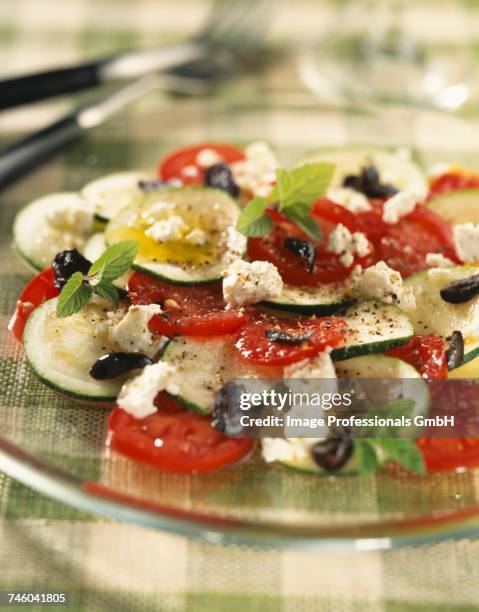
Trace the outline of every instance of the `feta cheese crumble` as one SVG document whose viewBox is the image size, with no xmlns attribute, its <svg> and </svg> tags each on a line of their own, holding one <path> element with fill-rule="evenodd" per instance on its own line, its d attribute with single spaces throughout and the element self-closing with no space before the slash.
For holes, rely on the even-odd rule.
<svg viewBox="0 0 479 612">
<path fill-rule="evenodd" d="M 231 170 L 235 181 L 242 190 L 252 192 L 254 196 L 260 197 L 264 197 L 268 196 L 272 189 L 272 184 L 275 179 L 275 170 L 279 166 L 277 158 L 266 142 L 256 142 L 248 145 L 245 149 L 245 159 L 235 162 L 231 164 Z"/>
<path fill-rule="evenodd" d="M 194 228 L 185 236 L 185 240 L 190 243 L 196 246 L 202 246 L 206 244 L 207 240 L 207 236 L 205 232 L 199 228 Z"/>
<path fill-rule="evenodd" d="M 454 266 L 454 262 L 445 256 L 441 253 L 428 253 L 425 260 L 427 265 L 433 267 L 449 267 Z"/>
<path fill-rule="evenodd" d="M 454 225 L 453 233 L 457 254 L 462 261 L 466 263 L 475 263 L 479 261 L 479 224 L 469 223 Z"/>
<path fill-rule="evenodd" d="M 228 308 L 239 307 L 265 300 L 279 297 L 283 287 L 283 281 L 276 267 L 269 262 L 261 261 L 247 262 L 243 260 L 235 260 L 227 269 L 224 274 L 223 283 L 223 295 Z"/>
<path fill-rule="evenodd" d="M 331 189 L 327 192 L 327 198 L 337 204 L 345 208 L 353 213 L 367 212 L 373 209 L 367 197 L 363 194 L 353 189 L 346 187 Z"/>
<path fill-rule="evenodd" d="M 336 379 L 336 373 L 334 365 L 330 355 L 330 351 L 326 350 L 313 357 L 312 359 L 307 359 L 285 366 L 283 373 L 283 378 L 288 379 L 298 378 L 309 379 Z"/>
<path fill-rule="evenodd" d="M 168 218 L 158 221 L 148 228 L 145 233 L 157 242 L 162 243 L 180 240 L 188 229 L 188 227 L 185 223 L 182 218 L 176 215 L 173 215 Z"/>
<path fill-rule="evenodd" d="M 414 308 L 415 304 L 415 299 L 411 289 L 404 287 L 402 278 L 399 272 L 389 267 L 383 260 L 360 272 L 356 272 L 353 281 L 353 293 L 357 297 L 361 297 L 373 299 L 377 299 L 386 303 L 396 303 L 406 308 Z"/>
<path fill-rule="evenodd" d="M 400 218 L 409 214 L 414 210 L 420 199 L 416 194 L 410 191 L 400 191 L 386 201 L 383 207 L 383 213 L 382 218 L 385 223 L 394 224 L 398 222 Z"/>
<path fill-rule="evenodd" d="M 209 148 L 205 148 L 198 153 L 196 157 L 196 164 L 203 169 L 206 169 L 215 164 L 222 162 L 223 158 L 214 150 Z"/>
<path fill-rule="evenodd" d="M 170 201 L 163 200 L 155 203 L 151 206 L 145 211 L 141 213 L 141 218 L 147 222 L 147 223 L 151 223 L 167 216 L 172 213 L 175 208 L 175 204 Z"/>
<path fill-rule="evenodd" d="M 364 257 L 370 252 L 371 248 L 368 240 L 365 234 L 360 232 L 351 233 L 343 224 L 338 224 L 329 236 L 327 250 L 341 257 L 338 258 L 343 266 L 348 267 L 354 262 L 354 255 L 356 254 L 360 257 Z"/>
<path fill-rule="evenodd" d="M 179 392 L 179 382 L 178 375 L 174 367 L 164 362 L 159 362 L 154 364 L 146 366 L 139 375 L 124 384 L 118 396 L 118 403 L 121 408 L 136 418 L 141 419 L 155 413 L 157 409 L 154 403 L 155 398 L 159 392 L 164 391 L 176 396 Z"/>
<path fill-rule="evenodd" d="M 108 322 L 107 327 L 108 336 L 110 340 L 117 343 L 122 350 L 127 351 L 143 353 L 152 359 L 169 339 L 165 336 L 156 336 L 149 330 L 148 323 L 154 315 L 162 313 L 162 308 L 157 304 L 151 304 L 149 305 L 132 305 L 120 320 L 116 317 L 111 317 Z"/>
<path fill-rule="evenodd" d="M 310 439 L 294 438 L 264 438 L 261 442 L 263 459 L 268 463 L 279 461 L 292 461 L 306 458 L 309 453 L 310 447 L 314 445 L 314 441 Z"/>
<path fill-rule="evenodd" d="M 226 229 L 225 240 L 225 247 L 227 260 L 232 262 L 242 257 L 246 249 L 247 243 L 247 237 L 232 226 L 228 226 Z"/>
<path fill-rule="evenodd" d="M 80 201 L 76 205 L 69 201 L 67 206 L 61 207 L 57 207 L 48 212 L 46 216 L 46 220 L 51 227 L 55 229 L 73 231 L 78 234 L 86 235 L 90 233 L 93 227 L 94 215 L 93 210 L 87 204 Z"/>
</svg>

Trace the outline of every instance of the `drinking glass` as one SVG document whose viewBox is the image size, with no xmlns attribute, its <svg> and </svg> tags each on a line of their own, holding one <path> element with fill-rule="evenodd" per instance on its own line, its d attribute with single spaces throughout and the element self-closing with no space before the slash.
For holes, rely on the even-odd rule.
<svg viewBox="0 0 479 612">
<path fill-rule="evenodd" d="M 462 106 L 473 97 L 474 82 L 477 72 L 471 45 L 467 45 L 469 33 L 467 10 L 462 3 L 450 2 L 425 3 L 408 0 L 349 0 L 338 12 L 335 22 L 326 37 L 304 53 L 299 62 L 301 76 L 309 87 L 325 100 L 353 102 L 362 101 L 410 104 L 453 110 Z"/>
</svg>

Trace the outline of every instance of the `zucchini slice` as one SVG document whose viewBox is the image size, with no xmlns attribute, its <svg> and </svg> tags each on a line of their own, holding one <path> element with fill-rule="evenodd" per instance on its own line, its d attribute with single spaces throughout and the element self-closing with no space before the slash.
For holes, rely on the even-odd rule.
<svg viewBox="0 0 479 612">
<path fill-rule="evenodd" d="M 62 394 L 78 400 L 109 404 L 115 401 L 126 376 L 104 381 L 98 381 L 89 376 L 89 369 L 100 356 L 120 349 L 103 334 L 97 334 L 96 327 L 105 317 L 102 307 L 93 302 L 88 304 L 78 313 L 66 318 L 59 318 L 55 315 L 57 298 L 46 302 L 33 311 L 26 325 L 23 338 L 23 344 L 26 357 L 31 367 L 44 383 Z"/>
<path fill-rule="evenodd" d="M 54 193 L 35 200 L 24 207 L 16 216 L 13 227 L 14 247 L 21 258 L 31 267 L 35 270 L 41 270 L 49 266 L 57 253 L 63 250 L 71 248 L 83 249 L 84 243 L 92 231 L 92 224 L 87 223 L 73 227 L 51 224 L 48 219 L 49 215 L 56 212 L 60 213 L 68 208 L 85 210 L 87 207 L 85 201 L 79 194 L 71 192 L 62 193 Z"/>
<path fill-rule="evenodd" d="M 316 287 L 297 287 L 290 285 L 284 285 L 281 295 L 276 299 L 262 302 L 262 305 L 275 310 L 281 310 L 306 314 L 328 315 L 333 313 L 348 304 L 351 300 L 347 298 L 343 287 L 339 284 L 333 284 Z"/>
<path fill-rule="evenodd" d="M 428 192 L 428 185 L 426 177 L 417 164 L 394 153 L 369 147 L 368 148 L 334 149 L 314 152 L 302 159 L 300 165 L 307 163 L 329 162 L 335 164 L 335 170 L 330 187 L 341 187 L 346 176 L 359 174 L 363 167 L 374 164 L 378 171 L 382 182 L 391 184 L 399 190 L 410 190 L 425 198 Z"/>
<path fill-rule="evenodd" d="M 469 189 L 465 190 L 458 190 L 434 197 L 428 203 L 428 207 L 441 216 L 452 225 L 470 222 L 479 223 L 479 189 Z"/>
<path fill-rule="evenodd" d="M 335 363 L 336 372 L 339 378 L 388 379 L 418 379 L 423 380 L 419 372 L 411 365 L 400 359 L 380 354 L 372 354 L 341 361 Z M 424 387 L 427 391 L 427 385 L 424 381 Z"/>
<path fill-rule="evenodd" d="M 90 261 L 93 262 L 101 256 L 101 254 L 107 249 L 103 232 L 98 232 L 89 238 L 85 244 L 83 251 L 84 256 Z M 111 282 L 120 290 L 127 291 L 128 281 L 132 273 L 130 270 L 118 278 Z"/>
<path fill-rule="evenodd" d="M 475 338 L 468 338 L 465 340 L 464 351 L 464 359 L 463 363 L 459 368 L 475 359 L 479 356 L 479 339 Z M 470 378 L 476 377 L 471 375 Z"/>
<path fill-rule="evenodd" d="M 180 373 L 182 380 L 178 400 L 191 410 L 204 414 L 213 411 L 215 394 L 220 388 L 233 379 L 251 377 L 274 379 L 281 376 L 282 369 L 277 367 L 260 366 L 249 363 L 241 358 L 230 338 L 216 337 L 205 339 L 179 336 L 172 339 L 164 350 L 161 359 L 176 367 Z M 332 350 L 332 358 L 338 360 L 369 353 L 380 352 L 399 345 L 407 341 L 413 335 L 413 327 L 408 317 L 397 307 L 377 302 L 363 302 L 347 310 L 344 316 L 350 328 L 347 346 Z"/>
<path fill-rule="evenodd" d="M 435 268 L 417 273 L 407 278 L 404 282 L 406 287 L 411 288 L 416 298 L 416 307 L 411 309 L 409 313 L 417 334 L 433 334 L 448 337 L 456 330 L 461 331 L 466 343 L 472 347 L 466 350 L 466 360 L 472 359 L 479 351 L 478 347 L 473 345 L 479 335 L 479 296 L 472 299 L 462 304 L 452 304 L 443 300 L 440 295 L 440 290 L 451 282 L 472 276 L 477 273 L 477 267 L 469 266 L 455 266 L 446 268 Z"/>
<path fill-rule="evenodd" d="M 475 379 L 479 378 L 479 342 L 476 343 L 476 351 L 472 357 L 470 357 L 467 351 L 467 344 L 465 347 L 465 354 L 464 363 L 460 366 L 449 371 L 448 378 L 459 379 Z"/>
<path fill-rule="evenodd" d="M 338 376 L 344 378 L 401 379 L 417 379 L 418 383 L 410 390 L 411 396 L 415 403 L 414 415 L 427 414 L 430 404 L 430 396 L 427 384 L 414 367 L 401 360 L 383 355 L 367 355 L 335 363 Z M 339 470 L 334 472 L 328 472 L 317 465 L 310 454 L 305 457 L 298 457 L 293 460 L 279 461 L 281 465 L 297 471 L 309 474 L 328 476 L 349 476 L 358 474 L 354 451 L 349 461 Z M 388 458 L 379 446 L 378 453 L 382 464 L 387 463 Z M 399 394 L 407 399 L 408 385 L 397 390 Z M 303 441 L 308 445 L 308 438 Z M 311 446 L 316 442 L 311 439 Z"/>
<path fill-rule="evenodd" d="M 348 330 L 344 346 L 333 349 L 331 353 L 332 359 L 336 361 L 373 353 L 381 353 L 385 351 L 405 344 L 414 334 L 414 329 L 412 321 L 406 313 L 396 306 L 373 300 L 366 300 L 355 304 L 338 313 L 338 316 L 346 321 L 348 325 Z"/>
<path fill-rule="evenodd" d="M 94 210 L 96 218 L 100 221 L 106 223 L 124 208 L 142 195 L 142 191 L 139 187 L 139 181 L 151 178 L 144 173 L 137 171 L 129 171 L 110 174 L 95 180 L 89 183 L 83 187 L 81 194 Z"/>
<path fill-rule="evenodd" d="M 107 246 L 126 239 L 138 240 L 140 247 L 139 254 L 134 263 L 133 268 L 170 283 L 189 285 L 201 284 L 220 280 L 224 271 L 233 260 L 242 256 L 246 249 L 247 238 L 236 231 L 235 227 L 240 211 L 235 201 L 223 191 L 207 188 L 183 187 L 185 188 L 170 188 L 145 194 L 132 205 L 122 210 L 107 226 L 105 232 Z M 178 222 L 178 216 L 185 229 L 180 238 L 162 242 L 157 241 L 146 233 L 158 222 L 168 223 L 174 216 Z M 187 239 L 188 233 L 195 230 L 201 231 L 204 241 L 202 245 L 194 244 Z"/>
<path fill-rule="evenodd" d="M 200 338 L 177 336 L 170 341 L 164 350 L 161 359 L 174 366 L 180 374 L 181 381 L 179 395 L 174 397 L 187 408 L 201 414 L 210 414 L 214 407 L 215 395 L 218 390 L 230 381 L 236 378 L 259 377 L 257 378 L 272 379 L 278 377 L 278 368 L 267 367 L 251 364 L 242 359 L 229 337 L 222 337 Z"/>
</svg>

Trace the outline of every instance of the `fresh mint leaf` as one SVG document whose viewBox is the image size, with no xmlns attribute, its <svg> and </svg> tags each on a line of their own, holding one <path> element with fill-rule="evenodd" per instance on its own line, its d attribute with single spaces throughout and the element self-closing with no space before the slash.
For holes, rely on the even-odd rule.
<svg viewBox="0 0 479 612">
<path fill-rule="evenodd" d="M 395 461 L 410 471 L 420 474 L 424 474 L 426 470 L 424 461 L 421 453 L 414 439 L 408 438 L 383 438 L 377 439 L 377 443 L 385 451 L 386 459 Z"/>
<path fill-rule="evenodd" d="M 118 291 L 115 286 L 108 282 L 103 280 L 98 284 L 94 287 L 94 292 L 100 296 L 104 298 L 110 302 L 115 305 L 119 303 L 119 295 Z"/>
<path fill-rule="evenodd" d="M 246 235 L 251 237 L 264 235 L 270 232 L 272 228 L 272 220 L 265 212 L 267 204 L 265 198 L 258 197 L 250 200 L 246 206 L 241 212 L 237 222 L 237 230 Z"/>
<path fill-rule="evenodd" d="M 354 453 L 356 460 L 358 470 L 362 476 L 369 476 L 378 469 L 380 465 L 374 445 L 372 441 L 368 439 L 356 438 L 354 441 Z"/>
<path fill-rule="evenodd" d="M 285 208 L 282 212 L 285 216 L 299 227 L 309 238 L 318 243 L 322 242 L 323 237 L 321 229 L 317 221 L 312 217 L 308 215 L 304 216 L 301 215 L 296 212 L 296 207 L 291 207 Z"/>
<path fill-rule="evenodd" d="M 323 195 L 331 181 L 334 170 L 334 164 L 326 163 L 316 163 L 312 164 L 307 164 L 289 171 L 279 168 L 276 172 L 276 179 L 277 183 L 274 191 L 274 195 L 279 201 L 279 207 L 282 211 L 286 208 L 300 204 L 306 205 L 310 207 L 317 198 Z"/>
<path fill-rule="evenodd" d="M 139 245 L 137 241 L 131 240 L 127 240 L 115 244 L 107 248 L 101 256 L 93 263 L 88 272 L 88 277 L 91 285 L 95 286 L 99 284 L 103 281 L 110 281 L 114 280 L 126 272 L 131 266 L 138 252 Z"/>
<path fill-rule="evenodd" d="M 64 286 L 58 298 L 56 310 L 57 317 L 68 317 L 82 309 L 83 306 L 87 303 L 91 296 L 92 292 L 92 288 L 84 282 L 83 276 L 81 272 L 77 272 L 72 275 Z"/>
</svg>

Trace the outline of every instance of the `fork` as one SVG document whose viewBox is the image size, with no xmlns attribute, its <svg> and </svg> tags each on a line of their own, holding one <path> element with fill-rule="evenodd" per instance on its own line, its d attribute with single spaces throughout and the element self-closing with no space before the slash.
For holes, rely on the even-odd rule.
<svg viewBox="0 0 479 612">
<path fill-rule="evenodd" d="M 197 61 L 201 58 L 207 60 L 213 52 L 221 55 L 221 61 L 227 65 L 235 63 L 239 57 L 243 62 L 252 60 L 254 52 L 260 49 L 267 26 L 267 16 L 272 0 L 215 0 L 209 12 L 206 22 L 196 35 L 190 39 L 174 46 L 155 49 L 134 51 L 98 59 L 92 62 L 8 79 L 0 80 L 0 110 L 60 95 L 74 92 L 115 81 L 135 79 L 152 72 L 165 71 L 181 66 L 187 69 L 188 63 Z"/>
<path fill-rule="evenodd" d="M 207 23 L 194 42 L 199 50 L 192 58 L 185 53 L 178 53 L 176 60 L 181 56 L 181 63 L 168 62 L 163 64 L 165 72 L 151 75 L 144 69 L 145 75 L 114 93 L 86 105 L 81 106 L 48 126 L 10 145 L 0 152 L 0 190 L 79 138 L 87 131 L 99 125 L 127 105 L 150 92 L 160 89 L 194 95 L 206 94 L 219 84 L 245 70 L 258 69 L 262 64 L 262 60 L 270 60 L 275 53 L 268 53 L 263 44 L 269 0 L 216 0 L 215 4 L 222 10 L 218 16 L 213 9 Z M 110 74 L 104 82 L 114 79 L 114 70 L 122 71 L 119 61 L 123 62 L 123 75 L 127 73 L 125 55 L 110 64 Z M 237 13 L 240 6 L 249 7 L 247 12 Z M 128 75 L 133 76 L 134 69 Z"/>
</svg>

